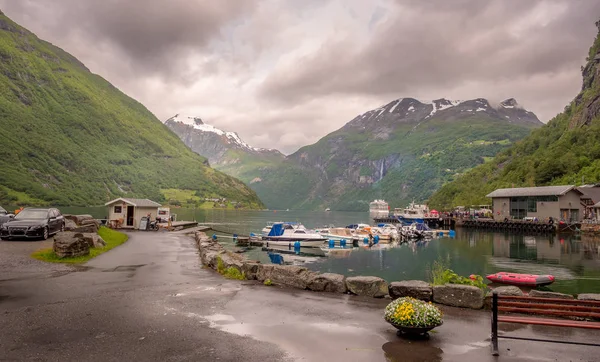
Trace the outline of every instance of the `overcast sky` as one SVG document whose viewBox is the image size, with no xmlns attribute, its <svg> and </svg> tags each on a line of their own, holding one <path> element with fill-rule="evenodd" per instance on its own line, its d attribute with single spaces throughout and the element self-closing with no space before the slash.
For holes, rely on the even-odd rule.
<svg viewBox="0 0 600 362">
<path fill-rule="evenodd" d="M 594 24 L 600 17 L 600 1 L 584 0 L 525 1 L 521 0 L 486 1 L 482 0 L 262 0 L 0 0 L 0 9 L 23 26 L 74 55 L 93 71 L 141 102 L 163 121 L 177 113 L 200 117 L 207 123 L 228 131 L 236 131 L 248 143 L 256 147 L 278 148 L 286 154 L 317 140 L 362 113 L 400 97 L 465 99 L 481 97 L 496 101 L 512 97 L 545 122 L 561 111 L 581 88 L 581 68 L 597 30 Z"/>
</svg>

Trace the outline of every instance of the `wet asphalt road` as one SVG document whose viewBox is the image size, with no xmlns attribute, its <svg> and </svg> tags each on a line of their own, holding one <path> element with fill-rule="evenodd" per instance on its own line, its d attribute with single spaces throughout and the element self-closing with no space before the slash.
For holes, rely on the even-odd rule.
<svg viewBox="0 0 600 362">
<path fill-rule="evenodd" d="M 410 340 L 397 337 L 393 328 L 382 320 L 383 307 L 390 301 L 268 287 L 252 282 L 229 281 L 200 266 L 192 237 L 165 233 L 133 233 L 127 243 L 100 256 L 80 268 L 32 263 L 29 272 L 25 259 L 21 260 L 34 245 L 0 243 L 0 361 L 24 360 L 47 361 L 399 361 L 600 361 L 600 348 L 517 341 L 500 340 L 501 356 L 493 359 L 489 347 L 489 312 L 445 308 L 445 322 L 426 339 Z M 516 336 L 573 340 L 596 343 L 600 340 L 600 333 L 582 330 L 516 325 L 501 325 L 501 329 Z"/>
</svg>

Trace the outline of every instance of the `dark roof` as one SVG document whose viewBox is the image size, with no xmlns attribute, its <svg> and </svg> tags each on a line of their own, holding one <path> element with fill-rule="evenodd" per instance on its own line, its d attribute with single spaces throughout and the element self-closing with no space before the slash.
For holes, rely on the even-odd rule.
<svg viewBox="0 0 600 362">
<path fill-rule="evenodd" d="M 499 197 L 510 197 L 533 196 L 559 196 L 564 195 L 568 192 L 572 190 L 578 191 L 574 185 L 566 185 L 562 186 L 553 186 L 533 187 L 511 188 L 498 189 L 485 196 L 490 198 Z"/>
<path fill-rule="evenodd" d="M 123 198 L 119 198 L 114 200 L 113 200 L 106 203 L 105 206 L 107 206 L 114 203 L 119 201 L 127 203 L 137 207 L 159 207 L 162 205 L 158 203 L 148 199 Z"/>
<path fill-rule="evenodd" d="M 578 187 L 577 190 L 579 190 L 583 195 L 580 197 L 583 199 L 590 199 L 595 203 L 596 203 L 600 202 L 600 187 Z"/>
</svg>

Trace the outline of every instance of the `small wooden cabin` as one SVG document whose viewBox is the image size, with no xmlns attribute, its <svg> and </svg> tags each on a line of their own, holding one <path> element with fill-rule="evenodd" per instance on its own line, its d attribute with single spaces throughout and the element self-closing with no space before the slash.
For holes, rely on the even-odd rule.
<svg viewBox="0 0 600 362">
<path fill-rule="evenodd" d="M 148 199 L 119 198 L 108 202 L 104 205 L 108 207 L 108 223 L 111 227 L 120 228 L 139 229 L 140 222 L 142 217 L 150 215 L 150 220 L 155 220 L 158 214 L 158 210 L 162 206 L 158 203 Z"/>
</svg>

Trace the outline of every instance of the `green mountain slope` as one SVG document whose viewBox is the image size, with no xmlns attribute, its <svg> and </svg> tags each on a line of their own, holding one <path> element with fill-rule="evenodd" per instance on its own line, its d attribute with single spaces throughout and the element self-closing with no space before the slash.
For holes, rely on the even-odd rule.
<svg viewBox="0 0 600 362">
<path fill-rule="evenodd" d="M 161 189 L 193 190 L 200 197 L 225 197 L 252 207 L 262 207 L 257 195 L 241 182 L 205 165 L 206 159 L 190 151 L 176 136 L 142 105 L 124 94 L 102 78 L 92 73 L 75 58 L 62 50 L 40 39 L 0 13 L 0 203 L 7 204 L 23 203 L 65 205 L 84 205 L 99 204 L 119 196 L 151 198 L 158 201 L 164 201 Z"/>
<path fill-rule="evenodd" d="M 589 51 L 586 66 L 582 68 L 583 82 L 582 90 L 572 102 L 566 106 L 564 111 L 532 134 L 501 153 L 491 161 L 468 172 L 445 185 L 429 199 L 430 206 L 438 208 L 448 208 L 458 205 L 473 205 L 489 203 L 485 195 L 498 188 L 507 187 L 556 185 L 563 184 L 593 183 L 600 182 L 600 69 L 599 65 L 600 53 L 600 36 L 597 36 Z"/>
<path fill-rule="evenodd" d="M 495 108 L 486 99 L 477 99 L 463 102 L 454 102 L 442 99 L 426 104 L 411 98 L 403 98 L 359 116 L 340 129 L 328 135 L 312 145 L 304 147 L 272 167 L 262 167 L 251 174 L 261 180 L 250 184 L 269 208 L 321 209 L 329 206 L 332 210 L 368 210 L 368 203 L 376 198 L 383 198 L 394 207 L 399 207 L 413 200 L 424 201 L 445 182 L 454 176 L 484 162 L 526 135 L 533 129 L 542 125 L 534 114 L 521 108 L 514 99 L 507 100 Z"/>
</svg>

